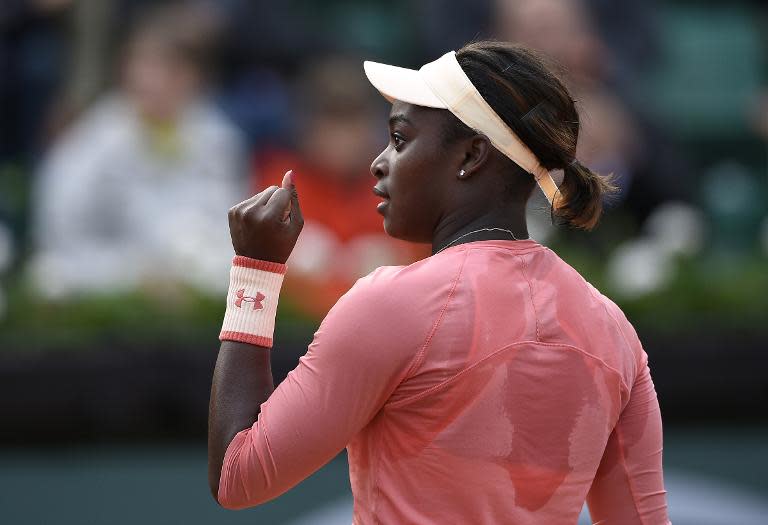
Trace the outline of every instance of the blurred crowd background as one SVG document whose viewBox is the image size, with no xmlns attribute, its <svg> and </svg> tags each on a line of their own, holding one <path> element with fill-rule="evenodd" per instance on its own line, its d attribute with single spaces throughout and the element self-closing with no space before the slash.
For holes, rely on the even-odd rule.
<svg viewBox="0 0 768 525">
<path fill-rule="evenodd" d="M 232 253 L 226 217 L 227 208 L 280 179 L 287 169 L 295 170 L 307 225 L 290 260 L 278 315 L 274 366 L 277 381 L 292 369 L 327 310 L 359 278 L 380 265 L 407 264 L 429 255 L 429 246 L 404 243 L 384 235 L 368 165 L 387 142 L 386 103 L 365 80 L 361 65 L 365 58 L 415 68 L 477 37 L 523 42 L 551 58 L 578 102 L 582 122 L 578 158 L 600 173 L 613 173 L 620 188 L 595 232 L 585 233 L 552 226 L 543 197 L 533 198 L 528 215 L 532 238 L 550 247 L 622 307 L 637 328 L 649 356 L 668 435 L 665 457 L 678 490 L 669 489 L 674 523 L 753 523 L 752 517 L 768 513 L 768 249 L 768 6 L 762 1 L 711 2 L 703 0 L 474 0 L 306 1 L 1 0 L 0 11 L 0 517 L 10 511 L 15 523 L 40 522 L 32 517 L 73 515 L 72 522 L 201 522 L 233 523 L 266 516 L 272 522 L 334 523 L 332 501 L 348 512 L 348 485 L 342 456 L 284 501 L 240 515 L 219 512 L 205 492 L 204 444 L 208 394 Z M 19 476 L 57 503 L 35 506 Z M 100 505 L 81 496 L 101 479 Z M 148 493 L 153 519 L 141 514 L 143 493 Z M 725 517 L 730 505 L 746 513 L 734 522 Z M 158 498 L 154 487 L 177 487 L 170 497 Z M 692 504 L 702 498 L 718 505 Z"/>
</svg>

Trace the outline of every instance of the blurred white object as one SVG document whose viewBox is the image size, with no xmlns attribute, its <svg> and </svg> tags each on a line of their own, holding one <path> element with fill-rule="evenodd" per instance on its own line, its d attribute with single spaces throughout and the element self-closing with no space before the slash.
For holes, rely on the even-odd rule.
<svg viewBox="0 0 768 525">
<path fill-rule="evenodd" d="M 138 286 L 143 272 L 141 256 L 137 254 L 123 253 L 106 249 L 102 246 L 81 242 L 73 247 L 72 253 L 58 252 L 54 250 L 46 250 L 32 257 L 27 266 L 27 271 L 35 292 L 46 299 L 57 300 L 82 292 L 88 293 L 103 292 L 126 292 Z"/>
<path fill-rule="evenodd" d="M 674 255 L 693 255 L 699 252 L 703 245 L 705 230 L 705 222 L 702 212 L 690 205 L 680 202 L 667 202 L 656 207 L 646 221 L 644 227 L 648 236 L 658 243 L 660 248 Z"/>
<path fill-rule="evenodd" d="M 152 144 L 153 133 L 126 99 L 113 95 L 97 104 L 58 143 L 44 163 L 36 190 L 34 237 L 37 250 L 32 259 L 31 272 L 33 283 L 42 295 L 53 298 L 80 292 L 119 291 L 158 279 L 171 279 L 208 291 L 226 291 L 228 269 L 233 253 L 228 231 L 227 210 L 244 198 L 244 153 L 238 132 L 216 109 L 202 101 L 186 105 L 172 130 L 174 148 L 158 151 Z"/>
<path fill-rule="evenodd" d="M 652 293 L 664 287 L 670 280 L 673 274 L 673 262 L 670 253 L 658 242 L 652 239 L 641 238 L 628 241 L 620 245 L 613 253 L 608 263 L 607 270 L 607 277 L 613 290 L 624 298 L 636 298 Z"/>
<path fill-rule="evenodd" d="M 181 210 L 155 230 L 154 234 L 157 253 L 165 253 L 165 266 L 170 279 L 177 280 L 202 291 L 214 294 L 225 294 L 228 287 L 228 274 L 234 252 L 228 232 L 228 226 L 224 228 L 223 221 L 212 221 L 193 210 Z M 222 230 L 227 231 L 226 235 L 222 235 Z M 226 214 L 226 210 L 222 210 L 222 214 Z"/>
<path fill-rule="evenodd" d="M 331 229 L 315 221 L 307 220 L 304 226 L 296 244 L 287 261 L 292 271 L 305 276 L 317 276 L 325 279 L 332 271 L 335 259 L 342 246 L 335 234 Z"/>
<path fill-rule="evenodd" d="M 695 255 L 703 248 L 705 237 L 705 220 L 702 213 L 694 207 L 681 202 L 667 202 L 655 208 L 644 224 L 645 236 L 625 242 L 614 251 L 608 263 L 607 274 L 610 286 L 623 298 L 636 298 L 658 291 L 668 284 L 674 275 L 676 257 Z"/>
<path fill-rule="evenodd" d="M 380 234 L 371 234 L 359 236 L 349 241 L 344 251 L 344 257 L 341 263 L 344 267 L 343 272 L 348 276 L 364 276 L 381 266 L 401 264 L 392 241 L 385 233 Z"/>
<path fill-rule="evenodd" d="M 320 280 L 335 278 L 351 281 L 351 283 L 382 265 L 394 265 L 402 263 L 400 254 L 395 247 L 393 240 L 383 233 L 362 235 L 344 242 L 329 228 L 315 221 L 307 220 L 295 247 L 287 261 L 292 273 Z"/>
<path fill-rule="evenodd" d="M 10 266 L 14 256 L 14 248 L 12 235 L 9 229 L 4 224 L 0 223 L 0 274 Z"/>
</svg>

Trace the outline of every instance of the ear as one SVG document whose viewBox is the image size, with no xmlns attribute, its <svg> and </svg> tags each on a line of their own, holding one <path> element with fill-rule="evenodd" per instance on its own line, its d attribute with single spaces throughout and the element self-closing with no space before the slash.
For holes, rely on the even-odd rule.
<svg viewBox="0 0 768 525">
<path fill-rule="evenodd" d="M 466 147 L 464 153 L 464 157 L 459 171 L 457 175 L 459 179 L 467 179 L 480 171 L 483 166 L 487 163 L 493 146 L 485 135 L 477 134 L 465 140 Z"/>
</svg>

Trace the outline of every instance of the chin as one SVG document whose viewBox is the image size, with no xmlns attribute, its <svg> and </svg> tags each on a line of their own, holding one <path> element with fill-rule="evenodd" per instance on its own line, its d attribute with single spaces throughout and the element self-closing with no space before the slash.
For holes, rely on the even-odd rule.
<svg viewBox="0 0 768 525">
<path fill-rule="evenodd" d="M 384 222 L 384 230 L 386 234 L 392 238 L 408 242 L 419 243 L 431 243 L 431 238 L 425 239 L 418 235 L 416 235 L 414 231 L 410 231 L 406 228 L 403 228 L 402 225 L 393 224 L 388 217 L 385 217 Z"/>
<path fill-rule="evenodd" d="M 385 233 L 389 236 L 394 238 L 398 238 L 394 233 L 393 235 L 392 226 L 389 220 L 385 217 L 383 221 L 383 228 Z"/>
<path fill-rule="evenodd" d="M 383 223 L 383 227 L 386 234 L 392 238 L 404 240 L 402 236 L 402 232 L 400 230 L 397 226 L 397 224 L 393 224 L 389 217 L 385 217 Z"/>
</svg>

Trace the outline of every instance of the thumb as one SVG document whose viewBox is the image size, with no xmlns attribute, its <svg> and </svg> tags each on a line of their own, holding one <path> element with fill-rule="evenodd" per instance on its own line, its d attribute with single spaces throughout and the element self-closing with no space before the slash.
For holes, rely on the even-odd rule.
<svg viewBox="0 0 768 525">
<path fill-rule="evenodd" d="M 290 191 L 290 196 L 291 196 L 289 205 L 285 211 L 283 219 L 287 220 L 290 215 L 291 218 L 291 222 L 295 222 L 299 224 L 299 226 L 303 225 L 303 216 L 300 208 L 298 194 L 295 184 L 295 174 L 292 170 L 288 170 L 285 174 L 282 183 L 282 187 Z"/>
</svg>

